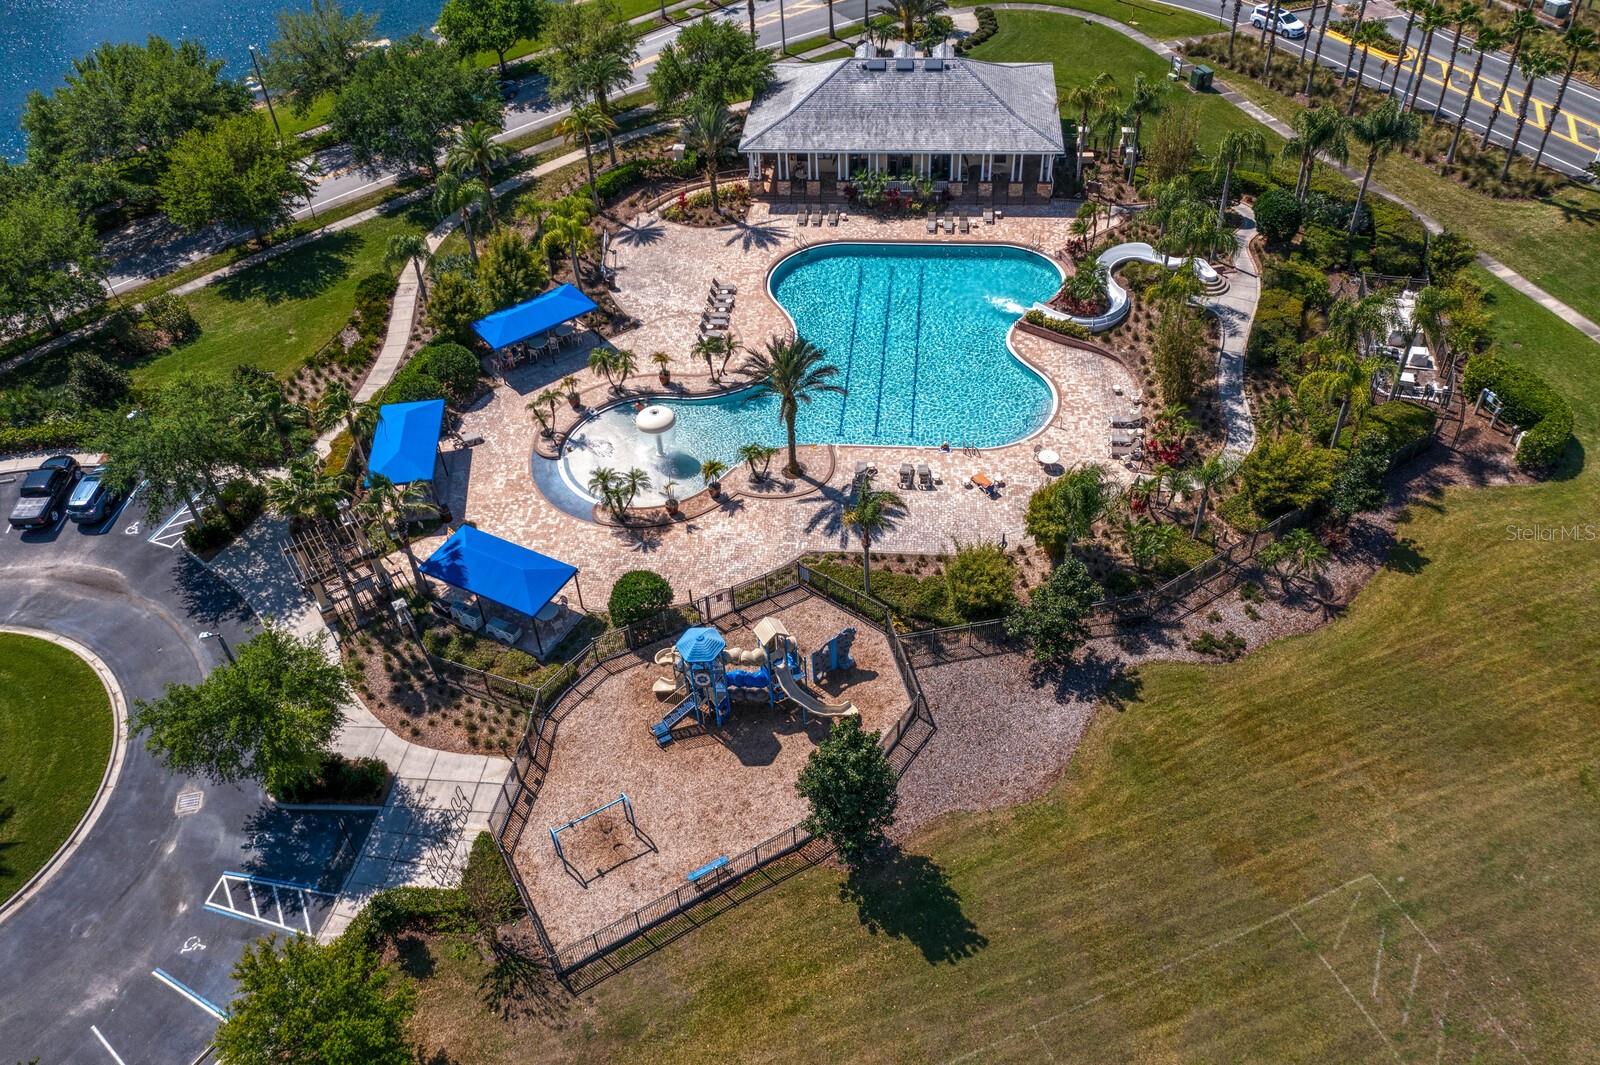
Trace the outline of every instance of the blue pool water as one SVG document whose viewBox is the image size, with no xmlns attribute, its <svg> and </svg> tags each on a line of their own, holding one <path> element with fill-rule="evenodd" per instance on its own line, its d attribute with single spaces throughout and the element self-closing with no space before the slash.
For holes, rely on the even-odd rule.
<svg viewBox="0 0 1600 1065">
<path fill-rule="evenodd" d="M 15 161 L 22 156 L 26 141 L 17 125 L 28 93 L 35 88 L 47 92 L 63 83 L 73 61 L 94 50 L 102 41 L 143 42 L 151 33 L 175 40 L 186 37 L 201 40 L 213 57 L 225 60 L 224 77 L 240 78 L 250 74 L 249 45 L 264 47 L 276 37 L 276 13 L 283 9 L 307 9 L 310 0 L 113 0 L 4 0 L 0 5 L 6 32 L 0 36 L 0 155 Z M 396 39 L 435 23 L 443 0 L 365 0 L 342 5 L 346 11 L 361 9 L 378 17 L 375 34 Z"/>
<path fill-rule="evenodd" d="M 780 263 L 769 280 L 772 294 L 794 319 L 798 333 L 826 352 L 848 394 L 822 394 L 800 408 L 796 432 L 800 443 L 995 447 L 1029 436 L 1049 418 L 1053 396 L 1047 382 L 1012 355 L 1004 340 L 1011 325 L 1032 303 L 1050 298 L 1060 285 L 1061 273 L 1047 258 L 1022 249 L 997 245 L 829 244 L 799 252 Z M 665 481 L 677 481 L 680 496 L 700 489 L 699 462 L 711 457 L 733 464 L 740 446 L 754 441 L 780 447 L 785 440 L 775 401 L 746 391 L 709 399 L 660 401 L 676 413 L 676 425 L 659 441 L 635 431 L 631 405 L 604 411 L 573 435 L 564 466 L 569 485 L 582 487 L 595 467 L 645 469 L 654 485 L 637 503 L 658 502 Z"/>
</svg>

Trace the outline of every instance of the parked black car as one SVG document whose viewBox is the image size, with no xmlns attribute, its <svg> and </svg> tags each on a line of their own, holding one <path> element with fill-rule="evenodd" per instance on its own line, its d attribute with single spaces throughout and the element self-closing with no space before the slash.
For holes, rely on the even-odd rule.
<svg viewBox="0 0 1600 1065">
<path fill-rule="evenodd" d="M 71 494 L 66 507 L 67 518 L 78 524 L 95 525 L 114 512 L 124 499 L 125 494 L 114 490 L 103 482 L 101 472 L 98 468 L 85 473 Z"/>
<path fill-rule="evenodd" d="M 59 455 L 45 460 L 38 469 L 28 474 L 23 483 L 19 499 L 9 519 L 11 526 L 24 529 L 48 527 L 59 521 L 69 495 L 79 476 L 79 465 L 71 456 Z"/>
</svg>

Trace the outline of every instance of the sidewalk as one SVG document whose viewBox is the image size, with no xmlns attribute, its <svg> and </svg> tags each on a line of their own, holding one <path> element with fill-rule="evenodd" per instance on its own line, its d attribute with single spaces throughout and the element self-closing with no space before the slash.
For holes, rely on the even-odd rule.
<svg viewBox="0 0 1600 1065">
<path fill-rule="evenodd" d="M 1218 390 L 1226 421 L 1226 434 L 1222 451 L 1223 457 L 1236 462 L 1242 460 L 1254 447 L 1256 436 L 1254 421 L 1244 386 L 1245 349 L 1260 293 L 1260 281 L 1248 246 L 1256 232 L 1252 208 L 1242 203 L 1233 208 L 1243 221 L 1236 233 L 1239 241 L 1232 260 L 1234 271 L 1229 276 L 1229 288 L 1221 295 L 1206 303 L 1217 319 L 1222 333 L 1218 367 Z"/>
</svg>

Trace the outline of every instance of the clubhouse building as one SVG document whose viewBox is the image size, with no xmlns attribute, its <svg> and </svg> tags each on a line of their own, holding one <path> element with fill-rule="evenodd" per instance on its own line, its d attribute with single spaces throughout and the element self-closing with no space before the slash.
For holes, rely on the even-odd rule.
<svg viewBox="0 0 1600 1065">
<path fill-rule="evenodd" d="M 943 45 L 931 57 L 919 57 L 903 46 L 899 57 L 868 57 L 865 46 L 854 57 L 819 63 L 790 62 L 777 64 L 775 84 L 750 107 L 739 149 L 746 157 L 753 191 L 777 198 L 831 199 L 842 194 L 841 183 L 861 174 L 882 174 L 895 181 L 930 180 L 953 200 L 1016 203 L 1050 198 L 1057 158 L 1066 152 L 1053 71 L 1049 63 L 991 63 L 956 57 Z"/>
</svg>

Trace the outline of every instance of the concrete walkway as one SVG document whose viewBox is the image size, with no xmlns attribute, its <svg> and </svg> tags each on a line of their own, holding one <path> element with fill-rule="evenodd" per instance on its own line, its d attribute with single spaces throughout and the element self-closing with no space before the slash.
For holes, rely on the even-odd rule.
<svg viewBox="0 0 1600 1065">
<path fill-rule="evenodd" d="M 1207 308 L 1217 319 L 1221 333 L 1218 367 L 1218 390 L 1226 421 L 1226 434 L 1221 455 L 1234 463 L 1242 460 L 1254 446 L 1257 433 L 1244 384 L 1245 368 L 1245 349 L 1260 293 L 1260 280 L 1247 246 L 1256 234 L 1253 212 L 1247 205 L 1239 204 L 1233 209 L 1242 221 L 1236 232 L 1238 243 L 1232 259 L 1234 270 L 1229 276 L 1229 287 L 1223 294 L 1205 301 Z"/>
<path fill-rule="evenodd" d="M 1600 344 L 1600 325 L 1508 266 L 1484 252 L 1478 252 L 1477 261 L 1487 270 L 1596 342 Z M 1088 12 L 1039 4 L 1017 3 L 990 5 L 995 10 L 1012 10 L 1054 13 L 1095 23 L 1114 30 L 1169 60 L 1178 54 L 1172 47 L 1111 18 Z M 1286 139 L 1296 135 L 1288 124 L 1276 118 L 1232 89 L 1219 77 L 1213 83 L 1221 96 L 1240 110 Z M 1369 185 L 1369 194 L 1379 195 L 1412 211 L 1430 232 L 1438 234 L 1444 227 L 1425 212 L 1374 181 Z M 1358 184 L 1361 178 L 1360 170 L 1339 164 L 1336 169 L 1345 177 Z"/>
</svg>

